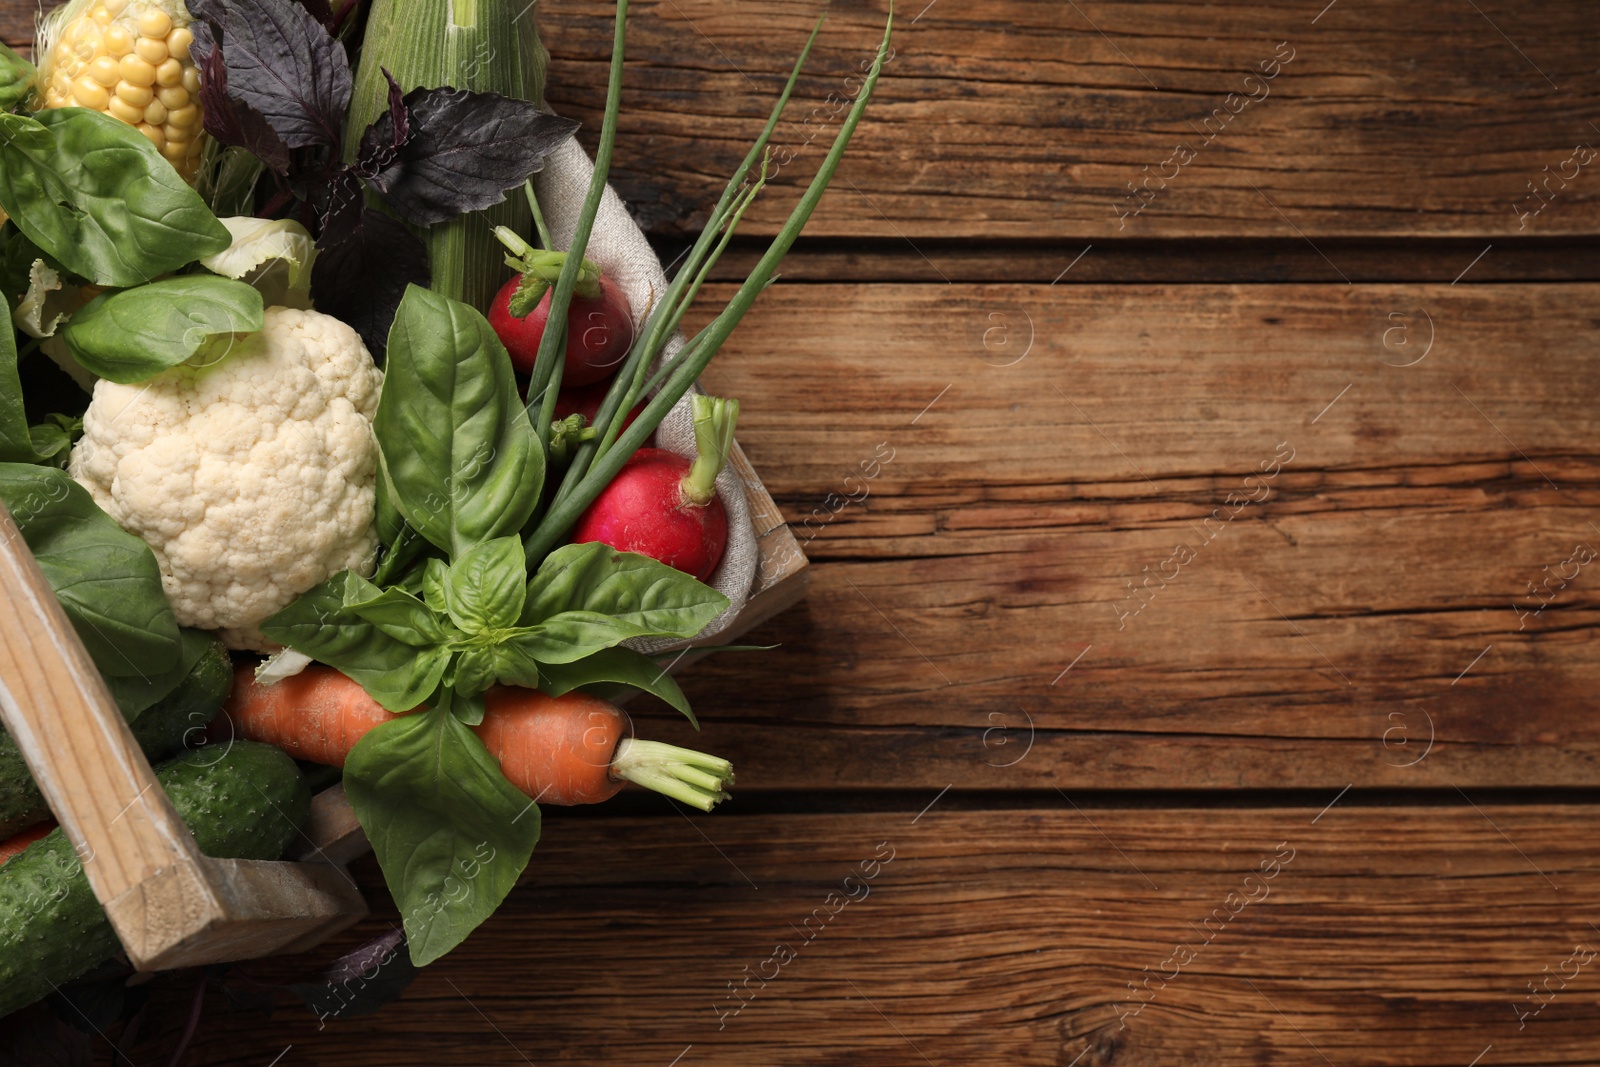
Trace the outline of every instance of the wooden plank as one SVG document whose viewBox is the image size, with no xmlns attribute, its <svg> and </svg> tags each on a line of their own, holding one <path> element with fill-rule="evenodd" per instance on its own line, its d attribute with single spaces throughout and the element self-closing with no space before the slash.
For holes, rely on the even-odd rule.
<svg viewBox="0 0 1600 1067">
<path fill-rule="evenodd" d="M 1600 572 L 1573 557 L 1578 545 L 1600 548 L 1600 390 L 1593 369 L 1595 286 L 876 286 L 780 285 L 768 293 L 707 374 L 717 394 L 783 399 L 744 405 L 740 438 L 815 564 L 808 600 L 749 637 L 778 651 L 712 657 L 683 678 L 706 729 L 697 735 L 667 715 L 640 730 L 730 756 L 744 788 L 1045 788 L 1061 782 L 1096 788 L 1595 785 L 1600 778 L 1600 727 L 1591 699 L 1600 688 Z M 1540 613 L 1527 584 L 1549 580 L 1551 605 Z M 1259 497 L 1226 521 L 1228 495 Z M 1146 567 L 1178 578 L 1144 586 Z M 1168 563 L 1181 543 L 1195 558 Z"/>
<path fill-rule="evenodd" d="M 994 0 L 964 5 L 945 2 L 898 11 L 894 58 L 809 233 L 916 241 L 922 237 L 1051 238 L 1068 242 L 1129 237 L 1467 234 L 1484 237 L 1594 233 L 1600 221 L 1600 183 L 1592 175 L 1599 73 L 1592 62 L 1593 13 L 1583 5 L 1494 2 L 1465 7 L 1441 2 L 1375 5 L 1231 2 L 1211 4 Z M 646 230 L 664 235 L 697 228 L 762 123 L 819 10 L 811 0 L 672 0 L 631 7 L 628 73 L 614 176 Z M 773 233 L 826 149 L 860 65 L 878 41 L 887 5 L 875 0 L 830 10 L 830 21 L 773 144 L 795 156 L 743 223 L 748 233 Z M 552 61 L 549 94 L 555 108 L 583 120 L 589 145 L 599 127 L 611 38 L 611 6 L 601 0 L 560 0 L 539 9 Z"/>
<path fill-rule="evenodd" d="M 988 0 L 980 5 L 940 3 L 900 16 L 893 63 L 809 234 L 911 240 L 931 237 L 1022 238 L 1087 241 L 1132 237 L 1519 236 L 1594 234 L 1600 225 L 1593 101 L 1600 92 L 1600 73 L 1590 61 L 1593 13 L 1580 4 L 1487 3 L 1465 11 L 1447 2 L 1334 7 L 1320 16 L 1298 3 L 1151 4 Z M 614 173 L 617 186 L 647 230 L 661 236 L 695 231 L 764 119 L 819 10 L 813 0 L 671 0 L 632 7 L 628 76 Z M 775 144 L 788 162 L 745 220 L 746 233 L 774 233 L 837 128 L 835 116 L 879 38 L 885 2 L 834 10 Z M 541 8 L 553 106 L 582 120 L 591 149 L 603 103 L 613 8 L 601 0 L 559 0 Z M 2 0 L 0 34 L 13 43 L 28 38 L 35 4 Z M 943 268 L 930 256 L 928 279 Z"/>
<path fill-rule="evenodd" d="M 187 1062 L 198 1067 L 265 1064 L 291 1044 L 294 1063 L 397 1063 L 457 1064 L 582 1062 L 634 1066 L 888 1064 L 1124 1065 L 1321 1063 L 1463 1067 L 1494 1046 L 1481 1063 L 1593 1064 L 1600 1025 L 1600 984 L 1595 981 L 1600 864 L 1588 847 L 1596 812 L 1587 807 L 1431 807 L 1171 811 L 1075 808 L 1070 801 L 1009 811 L 964 811 L 938 804 L 847 815 L 549 820 L 529 878 L 461 949 L 422 972 L 399 1004 L 375 1016 L 317 1018 L 287 1000 L 270 1019 L 237 1011 L 203 1021 Z M 159 985 L 134 1062 L 160 1062 L 186 1021 L 192 982 Z M 304 958 L 250 966 L 252 975 L 303 980 L 318 961 Z M 340 940 L 350 945 L 392 929 L 393 913 L 380 912 Z"/>
<path fill-rule="evenodd" d="M 248 958 L 276 952 L 291 944 L 312 944 L 347 926 L 367 910 L 345 872 L 329 865 L 216 860 L 204 855 L 165 794 L 9 512 L 0 505 L 0 600 L 11 607 L 0 619 L 0 715 L 56 817 L 83 861 L 84 871 L 130 959 L 143 971 Z"/>
</svg>

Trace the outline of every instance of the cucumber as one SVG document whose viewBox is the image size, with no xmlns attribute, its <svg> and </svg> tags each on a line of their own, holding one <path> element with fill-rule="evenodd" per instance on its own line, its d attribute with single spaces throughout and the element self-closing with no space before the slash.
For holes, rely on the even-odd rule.
<svg viewBox="0 0 1600 1067">
<path fill-rule="evenodd" d="M 0 1018 L 27 1005 L 114 955 L 121 945 L 95 896 L 74 850 L 62 830 L 56 829 L 0 867 Z M 215 747 L 187 753 L 159 767 L 157 777 L 204 853 L 217 858 L 276 859 L 286 850 L 309 812 L 310 793 L 294 761 L 271 745 L 237 741 L 219 754 Z"/>
<path fill-rule="evenodd" d="M 133 734 L 148 758 L 157 761 L 183 748 L 185 736 L 198 737 L 190 731 L 204 727 L 217 713 L 232 687 L 232 668 L 225 647 L 211 635 L 183 630 L 184 658 L 191 664 L 184 676 L 170 692 L 131 719 Z M 7 837 L 50 816 L 49 809 L 13 739 L 0 728 L 0 838 Z"/>
</svg>

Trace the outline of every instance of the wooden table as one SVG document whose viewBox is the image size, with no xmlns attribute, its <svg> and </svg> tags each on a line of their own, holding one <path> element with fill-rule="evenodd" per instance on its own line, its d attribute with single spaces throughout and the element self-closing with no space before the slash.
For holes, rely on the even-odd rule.
<svg viewBox="0 0 1600 1067">
<path fill-rule="evenodd" d="M 706 726 L 696 743 L 736 759 L 739 796 L 706 818 L 631 793 L 596 813 L 551 813 L 531 872 L 495 919 L 379 1016 L 317 1019 L 286 999 L 271 1020 L 210 1001 L 189 1065 L 602 1063 L 632 1065 L 1568 1064 L 1600 1062 L 1600 873 L 1593 849 L 1600 771 L 1600 158 L 1600 71 L 1593 6 L 1500 0 L 1162 3 L 921 0 L 899 9 L 895 60 L 808 237 L 708 375 L 709 388 L 744 400 L 740 440 L 816 561 L 809 599 L 752 635 L 781 648 L 699 664 L 685 682 Z M 755 130 L 819 6 L 787 0 L 642 0 L 635 7 L 615 182 L 670 258 Z M 752 261 L 815 163 L 887 8 L 878 1 L 837 5 L 780 138 L 796 155 L 755 210 L 723 276 Z M 611 24 L 600 0 L 542 3 L 554 106 L 597 128 Z M 132 1062 L 164 1063 L 186 1019 L 191 982 L 158 984 Z M 395 917 L 370 862 L 357 869 L 376 914 L 341 945 L 388 930 Z M 684 742 L 692 733 L 663 712 L 640 710 L 649 733 Z M 338 948 L 259 972 L 305 973 Z M 7 3 L 6 36 L 25 35 L 24 3 Z"/>
</svg>

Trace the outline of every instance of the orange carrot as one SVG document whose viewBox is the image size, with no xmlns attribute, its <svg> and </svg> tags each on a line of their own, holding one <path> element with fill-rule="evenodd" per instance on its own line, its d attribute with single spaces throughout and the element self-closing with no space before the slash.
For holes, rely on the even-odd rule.
<svg viewBox="0 0 1600 1067">
<path fill-rule="evenodd" d="M 10 838 L 0 842 L 0 866 L 9 861 L 30 845 L 42 838 L 56 828 L 57 824 L 52 820 L 47 820 L 36 825 L 20 831 Z"/>
<path fill-rule="evenodd" d="M 561 805 L 596 803 L 610 798 L 629 780 L 707 810 L 726 796 L 721 787 L 732 782 L 731 765 L 717 757 L 629 736 L 628 718 L 617 706 L 575 691 L 556 698 L 535 690 L 497 686 L 485 695 L 485 720 L 474 728 L 513 786 L 538 801 Z M 333 668 L 315 664 L 299 674 L 267 686 L 257 682 L 250 667 L 236 667 L 233 691 L 221 717 L 211 727 L 214 734 L 272 743 L 296 758 L 341 767 L 352 748 L 369 730 L 396 717 L 376 703 L 358 684 Z"/>
</svg>

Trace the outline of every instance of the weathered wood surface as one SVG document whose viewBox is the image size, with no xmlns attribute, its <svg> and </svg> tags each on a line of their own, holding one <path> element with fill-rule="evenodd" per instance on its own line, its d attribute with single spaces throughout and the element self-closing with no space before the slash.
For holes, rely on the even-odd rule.
<svg viewBox="0 0 1600 1067">
<path fill-rule="evenodd" d="M 1055 803 L 1017 810 L 963 811 L 940 803 L 851 815 L 550 820 L 532 872 L 493 920 L 455 953 L 424 971 L 400 1003 L 375 1016 L 318 1018 L 287 998 L 271 1020 L 239 1011 L 203 1021 L 189 1067 L 291 1065 L 592 1063 L 631 1067 L 710 1065 L 972 1065 L 1372 1064 L 1376 1065 L 1571 1064 L 1600 1062 L 1600 986 L 1595 977 L 1600 886 L 1590 808 L 1480 806 L 1248 810 L 1122 810 L 1077 806 L 1070 793 Z M 165 1062 L 187 1015 L 190 982 L 162 985 L 133 1063 Z M 261 977 L 303 979 L 318 961 L 305 958 L 249 965 Z M 388 931 L 394 915 L 380 912 L 343 937 L 350 944 Z M 743 1010 L 728 990 L 751 976 Z M 795 953 L 779 967 L 779 944 Z"/>
<path fill-rule="evenodd" d="M 1486 3 L 1476 5 L 1315 3 L 1163 4 L 997 0 L 977 5 L 942 2 L 900 9 L 893 59 L 836 181 L 807 232 L 847 237 L 1100 240 L 1115 238 L 1470 235 L 1503 238 L 1590 234 L 1600 227 L 1600 181 L 1578 147 L 1600 145 L 1592 11 L 1580 4 Z M 627 92 L 614 171 L 617 186 L 648 230 L 663 236 L 696 228 L 761 124 L 822 6 L 812 0 L 665 0 L 632 6 Z M 773 145 L 793 156 L 746 219 L 746 233 L 773 233 L 836 130 L 836 114 L 877 41 L 888 6 L 877 1 L 835 8 Z M 585 122 L 591 145 L 603 103 L 613 6 L 603 0 L 560 0 L 538 6 L 551 61 L 550 102 Z M 0 4 L 0 37 L 17 44 L 31 36 L 34 3 L 6 0 Z M 1273 69 L 1274 54 L 1294 57 Z"/>
<path fill-rule="evenodd" d="M 1120 237 L 1473 234 L 1495 236 L 1593 233 L 1600 222 L 1599 162 L 1568 162 L 1578 144 L 1599 145 L 1593 11 L 1580 4 L 1486 2 L 1466 5 L 1291 2 L 1210 4 L 994 0 L 980 4 L 918 1 L 897 7 L 895 56 L 809 233 L 915 241 L 920 237 L 1104 239 Z M 631 7 L 629 74 L 614 175 L 647 229 L 663 234 L 697 226 L 764 120 L 821 7 L 812 0 L 666 0 Z M 745 221 L 751 232 L 774 232 L 837 129 L 835 115 L 877 42 L 888 5 L 877 1 L 834 8 L 774 145 L 795 155 Z M 598 131 L 611 39 L 611 5 L 601 0 L 555 0 L 538 8 L 552 60 L 549 94 L 553 105 Z M 1124 220 L 1139 204 L 1128 183 L 1150 190 L 1144 210 Z M 1533 200 L 1527 184 L 1556 178 Z"/>
<path fill-rule="evenodd" d="M 1593 785 L 1600 780 L 1596 570 L 1572 558 L 1579 545 L 1599 547 L 1600 401 L 1592 342 L 1598 291 L 1593 285 L 1471 286 L 783 286 L 770 290 L 709 372 L 708 389 L 746 398 L 740 440 L 815 562 L 808 600 L 751 637 L 780 650 L 711 658 L 684 678 L 707 729 L 697 740 L 733 757 L 744 788 L 923 786 L 1100 788 Z M 669 717 L 648 728 L 680 743 L 694 735 Z M 1548 581 L 1552 604 L 1540 613 L 1527 583 Z M 1256 497 L 1227 522 L 1228 498 Z M 1181 543 L 1195 554 L 1186 566 L 1168 562 Z"/>
</svg>

